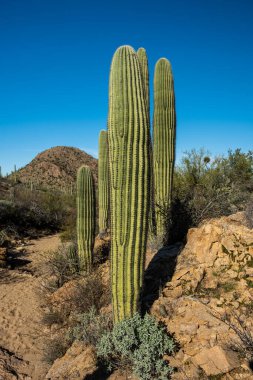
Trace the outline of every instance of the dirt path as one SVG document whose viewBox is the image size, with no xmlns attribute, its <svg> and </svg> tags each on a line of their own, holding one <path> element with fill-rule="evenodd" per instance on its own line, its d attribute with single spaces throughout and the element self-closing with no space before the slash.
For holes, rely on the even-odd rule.
<svg viewBox="0 0 253 380">
<path fill-rule="evenodd" d="M 23 247 L 24 253 L 21 246 L 14 254 L 14 261 L 15 268 L 1 273 L 0 280 L 0 380 L 19 379 L 25 379 L 40 380 L 44 379 L 48 367 L 43 360 L 43 344 L 45 344 L 45 339 L 46 329 L 40 322 L 42 314 L 42 302 L 38 293 L 43 275 L 42 264 L 44 259 L 43 252 L 56 249 L 59 243 L 59 236 L 52 236 L 30 241 L 29 245 Z M 10 373 L 12 373 L 9 378 L 5 373 L 4 368 L 11 367 Z"/>
</svg>

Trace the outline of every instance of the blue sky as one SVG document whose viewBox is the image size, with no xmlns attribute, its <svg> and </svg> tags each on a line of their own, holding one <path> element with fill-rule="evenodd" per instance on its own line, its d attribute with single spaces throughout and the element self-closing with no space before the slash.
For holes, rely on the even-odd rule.
<svg viewBox="0 0 253 380">
<path fill-rule="evenodd" d="M 253 149 L 253 51 L 252 47 L 253 25 L 253 0 L 137 0 L 124 3 L 117 1 L 51 0 L 0 0 L 0 125 L 1 135 L 0 164 L 4 172 L 9 172 L 15 164 L 19 167 L 23 166 L 42 150 L 58 145 L 65 145 L 78 147 L 96 155 L 99 130 L 105 128 L 108 108 L 108 84 L 110 64 L 114 52 L 118 46 L 125 44 L 131 45 L 136 49 L 142 45 L 148 52 L 152 88 L 154 65 L 160 57 L 165 56 L 171 61 L 174 73 L 177 114 L 177 159 L 187 149 L 204 147 L 215 154 L 223 154 L 230 148 Z"/>
</svg>

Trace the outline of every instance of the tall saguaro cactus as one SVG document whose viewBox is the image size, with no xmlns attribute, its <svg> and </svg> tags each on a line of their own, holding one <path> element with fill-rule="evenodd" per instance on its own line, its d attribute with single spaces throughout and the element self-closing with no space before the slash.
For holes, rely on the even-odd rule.
<svg viewBox="0 0 253 380">
<path fill-rule="evenodd" d="M 109 90 L 109 106 L 108 129 L 110 176 L 111 222 L 112 241 L 111 254 L 111 267 L 112 297 L 114 320 L 116 322 L 133 315 L 138 309 L 140 291 L 142 286 L 147 235 L 149 208 L 149 184 L 150 180 L 149 151 L 149 125 L 140 65 L 137 55 L 131 46 L 122 46 L 115 52 L 111 66 Z"/>
<path fill-rule="evenodd" d="M 155 66 L 154 87 L 154 107 L 153 130 L 153 151 L 154 173 L 155 200 L 156 208 L 156 213 L 157 233 L 164 236 L 166 232 L 165 229 L 164 211 L 170 207 L 171 200 L 175 155 L 175 144 L 176 122 L 174 86 L 173 76 L 170 62 L 164 58 L 160 58 Z M 162 208 L 164 212 L 160 212 Z"/>
<path fill-rule="evenodd" d="M 99 149 L 98 172 L 98 181 L 99 203 L 99 232 L 106 232 L 109 227 L 109 175 L 108 144 L 108 140 L 107 131 L 101 130 L 99 137 Z"/>
<path fill-rule="evenodd" d="M 92 264 L 92 254 L 94 245 L 95 235 L 95 192 L 93 178 L 90 168 L 86 166 L 82 166 L 78 169 L 77 178 L 77 230 L 78 252 L 80 269 L 88 272 L 91 268 Z"/>
</svg>

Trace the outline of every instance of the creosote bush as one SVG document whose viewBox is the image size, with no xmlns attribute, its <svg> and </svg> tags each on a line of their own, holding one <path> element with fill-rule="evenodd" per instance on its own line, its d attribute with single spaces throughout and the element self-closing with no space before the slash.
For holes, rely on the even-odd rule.
<svg viewBox="0 0 253 380">
<path fill-rule="evenodd" d="M 110 370 L 118 368 L 127 372 L 131 371 L 141 380 L 147 380 L 154 379 L 165 380 L 172 373 L 172 369 L 163 359 L 163 355 L 173 353 L 175 346 L 173 341 L 167 334 L 165 328 L 160 325 L 153 317 L 147 314 L 143 318 L 137 313 L 131 318 L 125 319 L 115 325 L 112 331 L 104 334 L 97 345 L 97 354 L 99 358 L 105 361 Z"/>
</svg>

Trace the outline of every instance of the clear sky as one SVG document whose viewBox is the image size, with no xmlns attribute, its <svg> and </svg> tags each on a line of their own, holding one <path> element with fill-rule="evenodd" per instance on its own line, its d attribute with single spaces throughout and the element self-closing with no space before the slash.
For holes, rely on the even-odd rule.
<svg viewBox="0 0 253 380">
<path fill-rule="evenodd" d="M 58 145 L 76 146 L 96 156 L 99 130 L 106 127 L 108 103 L 108 84 L 110 64 L 114 52 L 119 45 L 128 44 L 137 49 L 142 46 L 146 48 L 149 59 L 152 92 L 154 65 L 160 57 L 165 56 L 171 61 L 174 73 L 177 115 L 177 157 L 180 158 L 185 150 L 204 147 L 215 154 L 225 153 L 228 149 L 240 147 L 245 151 L 253 148 L 253 0 L 135 0 L 122 1 L 52 0 L 0 0 L 0 164 L 4 172 L 9 172 L 15 164 L 19 167 L 23 166 L 42 150 Z"/>
</svg>

